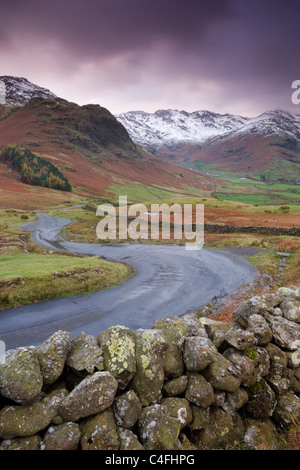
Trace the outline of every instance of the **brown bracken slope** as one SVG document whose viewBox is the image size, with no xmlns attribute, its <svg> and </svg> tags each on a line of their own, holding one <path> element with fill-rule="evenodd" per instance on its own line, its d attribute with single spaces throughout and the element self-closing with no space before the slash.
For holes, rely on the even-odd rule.
<svg viewBox="0 0 300 470">
<path fill-rule="evenodd" d="M 289 162 L 298 166 L 293 167 L 299 175 L 300 153 L 300 143 L 294 138 L 289 137 L 287 134 L 274 134 L 270 135 L 258 134 L 248 132 L 237 135 L 232 135 L 223 138 L 219 137 L 211 140 L 202 145 L 184 142 L 176 144 L 173 148 L 163 146 L 155 150 L 155 155 L 166 161 L 175 163 L 188 165 L 195 161 L 205 164 L 214 164 L 217 170 L 231 173 L 242 174 L 256 174 L 264 171 L 271 167 L 276 162 Z M 279 179 L 280 175 L 275 175 Z"/>
<path fill-rule="evenodd" d="M 211 182 L 207 177 L 162 161 L 147 152 L 132 142 L 126 130 L 109 111 L 98 105 L 88 105 L 82 106 L 60 99 L 34 98 L 23 107 L 11 108 L 0 105 L 0 151 L 11 143 L 20 144 L 49 161 L 58 167 L 68 179 L 73 188 L 72 194 L 46 188 L 35 187 L 21 183 L 17 174 L 4 164 L 0 163 L 0 208 L 14 207 L 22 209 L 38 209 L 60 204 L 67 200 L 106 196 L 115 196 L 111 186 L 146 186 L 150 188 L 164 188 L 181 196 L 192 194 L 201 195 L 212 189 Z"/>
</svg>

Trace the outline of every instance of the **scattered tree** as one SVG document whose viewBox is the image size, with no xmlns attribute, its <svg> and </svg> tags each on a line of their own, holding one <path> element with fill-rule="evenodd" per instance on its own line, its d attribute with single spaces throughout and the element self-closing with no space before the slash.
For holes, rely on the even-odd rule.
<svg viewBox="0 0 300 470">
<path fill-rule="evenodd" d="M 22 182 L 33 185 L 41 186 L 64 191 L 72 191 L 72 187 L 66 177 L 59 171 L 57 167 L 44 159 L 32 153 L 31 151 L 20 145 L 15 144 L 11 144 L 3 150 L 0 156 L 1 161 L 9 162 L 14 169 L 19 172 Z"/>
</svg>

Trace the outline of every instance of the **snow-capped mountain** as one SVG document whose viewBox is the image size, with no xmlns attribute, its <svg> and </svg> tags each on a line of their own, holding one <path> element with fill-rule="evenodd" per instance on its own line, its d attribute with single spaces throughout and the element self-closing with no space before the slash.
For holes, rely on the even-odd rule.
<svg viewBox="0 0 300 470">
<path fill-rule="evenodd" d="M 171 110 L 159 110 L 152 114 L 141 111 L 133 111 L 117 115 L 117 119 L 125 126 L 131 137 L 135 142 L 149 149 L 156 149 L 162 146 L 172 146 L 178 143 L 192 143 L 203 144 L 213 139 L 214 143 L 219 138 L 231 137 L 244 134 L 279 135 L 286 134 L 293 138 L 300 139 L 300 116 L 291 114 L 283 111 L 273 111 L 264 113 L 257 117 L 252 118 L 228 114 L 223 115 L 207 111 L 197 111 L 190 113 L 185 111 Z"/>
<path fill-rule="evenodd" d="M 237 134 L 250 132 L 253 133 L 257 132 L 257 133 L 268 136 L 273 135 L 289 135 L 293 138 L 300 139 L 300 115 L 293 115 L 287 112 L 278 110 L 264 113 L 259 116 L 255 118 L 250 119 L 243 127 L 237 130 Z"/>
<path fill-rule="evenodd" d="M 138 144 L 156 156 L 168 162 L 190 167 L 193 162 L 212 165 L 220 170 L 238 173 L 256 173 L 275 164 L 277 173 L 285 172 L 287 167 L 291 174 L 300 172 L 300 116 L 278 110 L 266 112 L 256 117 L 248 117 L 230 114 L 220 114 L 208 111 L 201 111 L 189 112 L 169 109 L 165 110 L 161 109 L 152 114 L 141 111 L 133 111 L 110 117 L 114 120 L 113 128 L 118 130 L 119 136 L 115 142 L 119 146 L 119 139 L 128 141 L 128 152 L 135 147 L 134 143 Z M 29 82 L 26 78 L 7 76 L 0 76 L 0 120 L 6 119 L 13 111 L 12 106 L 25 106 L 33 98 L 41 98 L 59 101 L 62 116 L 64 106 L 59 98 L 49 90 Z M 79 121 L 74 122 L 74 126 L 81 129 L 88 127 L 94 138 L 101 134 L 101 141 L 111 134 L 102 120 L 96 131 L 86 124 L 86 118 L 82 115 L 90 109 L 92 122 L 98 113 L 96 107 L 82 106 Z M 289 165 L 283 166 L 282 161 L 287 161 Z M 280 160 L 280 172 L 278 168 L 278 160 Z M 10 106 L 1 106 L 3 103 Z"/>
<path fill-rule="evenodd" d="M 56 99 L 57 96 L 47 89 L 34 84 L 29 81 L 25 78 L 21 77 L 5 76 L 0 76 L 1 94 L 1 104 L 4 104 L 16 106 L 23 106 L 33 98 L 35 97 L 39 97 L 47 99 Z"/>
<path fill-rule="evenodd" d="M 163 145 L 172 145 L 180 142 L 201 143 L 213 137 L 223 135 L 234 130 L 238 129 L 248 122 L 249 118 L 227 114 L 223 115 L 207 111 L 197 111 L 190 113 L 184 111 L 170 110 L 159 110 L 152 114 L 141 111 L 133 111 L 116 115 L 117 119 L 126 127 L 132 139 L 136 142 L 147 147 L 157 147 Z"/>
<path fill-rule="evenodd" d="M 33 84 L 24 78 L 1 76 L 0 83 L 5 84 L 6 105 L 0 102 L 0 152 L 11 144 L 18 144 L 56 165 L 68 179 L 73 188 L 73 198 L 90 197 L 107 197 L 108 192 L 114 194 L 113 185 L 137 187 L 138 192 L 142 186 L 146 194 L 149 186 L 149 194 L 153 194 L 153 186 L 164 191 L 166 186 L 177 189 L 179 194 L 204 193 L 212 188 L 211 180 L 206 176 L 165 162 L 151 155 L 131 140 L 126 129 L 107 109 L 95 104 L 80 105 L 55 96 L 52 92 Z M 65 200 L 65 194 L 61 200 L 58 190 L 49 188 L 44 192 L 45 187 L 33 192 L 29 185 L 22 182 L 11 173 L 7 164 L 0 161 L 0 207 L 30 208 L 47 207 Z M 0 89 L 0 99 L 3 92 L 3 85 Z"/>
<path fill-rule="evenodd" d="M 219 114 L 207 111 L 196 111 L 191 113 L 175 110 L 159 110 L 152 114 L 140 111 L 123 113 L 116 116 L 126 129 L 133 140 L 161 159 L 189 167 L 194 162 L 205 164 L 212 164 L 220 170 L 237 173 L 253 173 L 263 170 L 279 160 L 287 160 L 292 172 L 299 166 L 300 156 L 300 116 L 279 110 L 266 112 L 254 118 L 228 114 Z"/>
</svg>

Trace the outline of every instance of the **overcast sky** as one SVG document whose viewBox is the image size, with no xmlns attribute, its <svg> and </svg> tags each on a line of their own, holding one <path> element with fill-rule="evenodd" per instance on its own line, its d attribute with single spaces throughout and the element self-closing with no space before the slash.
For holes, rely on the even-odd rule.
<svg viewBox="0 0 300 470">
<path fill-rule="evenodd" d="M 39 85 L 48 88 L 60 97 L 82 104 L 97 103 L 116 113 L 132 110 L 143 110 L 149 112 L 166 108 L 192 111 L 205 109 L 222 113 L 233 113 L 251 116 L 273 109 L 285 109 L 300 115 L 300 106 L 291 104 L 292 82 L 300 78 L 300 0 L 0 0 L 0 75 L 22 76 Z"/>
</svg>

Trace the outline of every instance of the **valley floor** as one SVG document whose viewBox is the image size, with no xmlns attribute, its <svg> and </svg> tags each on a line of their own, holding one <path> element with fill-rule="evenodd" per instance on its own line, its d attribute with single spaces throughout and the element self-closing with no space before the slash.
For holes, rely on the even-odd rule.
<svg viewBox="0 0 300 470">
<path fill-rule="evenodd" d="M 33 240 L 30 232 L 21 228 L 37 218 L 36 212 L 7 209 L 0 212 L 0 284 L 1 288 L 0 303 L 1 309 L 39 302 L 53 298 L 60 298 L 95 292 L 119 284 L 131 278 L 135 271 L 126 257 L 120 263 L 113 263 L 95 256 L 91 257 L 63 252 L 54 252 L 51 246 L 41 247 Z M 270 292 L 281 286 L 299 283 L 300 249 L 300 238 L 295 236 L 266 235 L 258 233 L 205 233 L 205 247 L 217 251 L 222 250 L 242 256 L 253 266 L 258 274 L 257 280 L 234 295 L 218 296 L 213 301 L 218 304 L 219 317 L 224 321 L 231 318 L 231 313 L 241 300 L 257 293 Z M 232 226 L 241 225 L 271 226 L 289 228 L 299 225 L 300 207 L 295 205 L 287 206 L 255 206 L 210 198 L 183 198 L 164 200 L 170 205 L 176 202 L 182 205 L 186 203 L 194 204 L 199 203 L 204 205 L 206 223 Z M 53 208 L 50 212 L 52 216 L 70 219 L 73 223 L 61 226 L 61 236 L 68 242 L 88 243 L 97 245 L 104 242 L 97 238 L 95 228 L 100 219 L 96 215 L 97 204 L 104 201 L 100 199 L 90 199 L 88 204 L 78 201 L 79 204 Z M 183 244 L 185 240 L 174 240 L 172 230 L 170 239 L 156 242 L 149 240 L 138 241 L 143 245 L 156 244 L 160 245 Z M 125 242 L 137 243 L 129 239 Z M 149 208 L 151 203 L 145 202 Z M 105 242 L 104 246 L 112 244 Z"/>
</svg>

